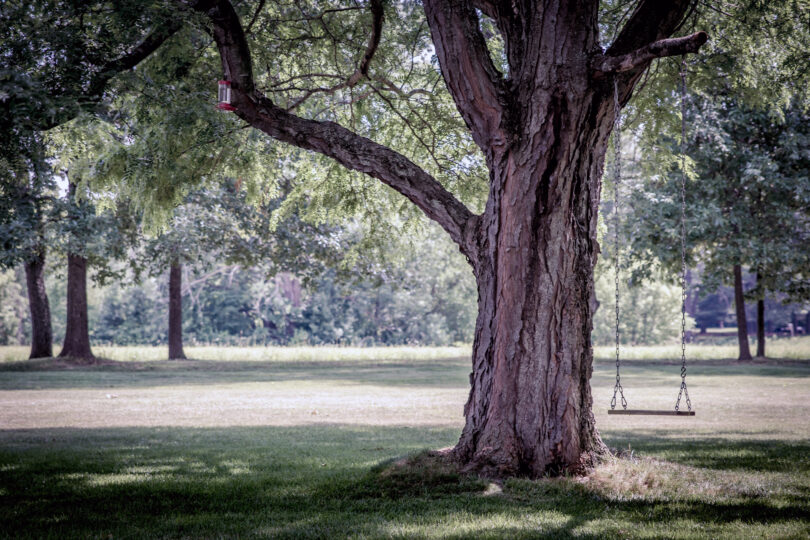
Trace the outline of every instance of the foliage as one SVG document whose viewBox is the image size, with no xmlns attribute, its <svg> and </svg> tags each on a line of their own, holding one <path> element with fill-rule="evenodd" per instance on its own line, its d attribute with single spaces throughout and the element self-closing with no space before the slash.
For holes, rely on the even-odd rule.
<svg viewBox="0 0 810 540">
<path fill-rule="evenodd" d="M 681 326 L 681 287 L 660 279 L 655 279 L 633 284 L 623 276 L 620 280 L 620 324 L 619 328 L 621 343 L 629 345 L 651 345 L 679 341 Z M 593 318 L 593 326 L 592 339 L 595 345 L 604 345 L 615 342 L 615 290 L 613 270 L 609 271 L 605 263 L 597 266 L 595 285 L 596 296 L 600 304 Z M 687 330 L 691 330 L 694 323 L 688 316 Z"/>
<path fill-rule="evenodd" d="M 155 233 L 164 231 L 173 211 L 190 193 L 214 186 L 224 177 L 233 178 L 251 202 L 263 202 L 277 195 L 276 179 L 269 167 L 275 158 L 263 137 L 242 127 L 233 116 L 215 109 L 216 86 L 210 75 L 219 60 L 206 49 L 210 41 L 206 37 L 184 27 L 135 70 L 119 76 L 110 93 L 108 110 L 95 119 L 96 128 L 107 134 L 106 144 L 89 170 L 94 190 L 101 192 L 111 191 L 132 204 L 142 217 L 146 230 Z"/>
<path fill-rule="evenodd" d="M 91 110 L 97 105 L 109 77 L 127 68 L 126 64 L 118 64 L 114 61 L 123 58 L 152 31 L 172 20 L 175 14 L 172 3 L 149 0 L 129 0 L 125 2 L 44 0 L 33 2 L 11 0 L 3 3 L 0 13 L 0 23 L 4 30 L 0 70 L 0 101 L 7 110 L 12 130 L 38 132 L 63 123 L 75 117 L 83 110 Z"/>
<path fill-rule="evenodd" d="M 486 174 L 481 154 L 473 142 L 446 89 L 440 72 L 420 3 L 385 3 L 384 33 L 366 77 L 360 79 L 356 85 L 340 87 L 338 83 L 348 80 L 356 68 L 352 59 L 361 58 L 371 27 L 371 15 L 365 4 L 337 10 L 322 2 L 282 0 L 259 11 L 249 39 L 252 50 L 261 50 L 264 61 L 254 66 L 256 82 L 275 103 L 310 118 L 335 121 L 381 144 L 395 149 L 421 166 L 471 206 L 481 205 L 486 192 Z M 343 171 L 332 162 L 300 153 L 303 167 L 315 162 L 324 173 L 317 178 L 299 174 L 299 193 L 311 192 L 333 203 L 324 205 L 342 214 L 370 213 L 374 217 L 384 217 L 393 209 L 401 215 L 412 215 L 411 205 L 377 182 Z M 254 13 L 249 5 L 243 8 L 243 20 L 249 21 Z M 383 203 L 383 210 L 375 210 L 366 203 L 369 199 Z"/>
<path fill-rule="evenodd" d="M 6 270 L 0 271 L 0 345 L 7 345 L 15 343 L 22 344 L 21 340 L 29 338 L 26 331 L 30 324 L 27 306 L 27 299 L 21 267 L 15 270 Z"/>
<path fill-rule="evenodd" d="M 304 235 L 290 222 L 276 227 L 277 234 L 267 240 L 271 247 L 259 249 L 278 252 L 255 266 L 243 266 L 216 258 L 224 251 L 212 251 L 210 258 L 191 260 L 184 270 L 185 321 L 184 334 L 188 343 L 340 344 L 445 344 L 471 342 L 475 315 L 475 287 L 467 266 L 448 241 L 435 232 L 399 262 L 382 265 L 360 260 L 360 267 L 338 267 L 342 243 L 318 247 L 311 232 Z M 96 306 L 98 317 L 90 327 L 93 339 L 108 343 L 124 344 L 165 343 L 167 285 L 163 279 L 149 278 L 139 286 L 105 288 Z M 324 239 L 340 243 L 341 232 L 336 230 Z"/>
<path fill-rule="evenodd" d="M 24 149 L 19 148 L 13 149 L 14 155 L 6 159 L 0 157 L 0 240 L 0 268 L 11 268 L 18 264 L 27 262 L 44 256 L 46 250 L 45 246 L 52 240 L 58 205 L 56 186 L 46 159 L 45 144 L 39 134 L 31 134 L 28 140 L 29 146 Z"/>
<path fill-rule="evenodd" d="M 803 107 L 809 103 L 810 62 L 806 54 L 806 44 L 810 38 L 810 3 L 806 0 L 791 0 L 768 2 L 749 0 L 738 2 L 722 0 L 714 2 L 695 3 L 691 15 L 684 25 L 683 32 L 705 30 L 711 37 L 698 54 L 682 59 L 686 62 L 688 94 L 698 96 L 700 100 L 718 96 L 732 96 L 747 107 L 779 115 L 782 109 L 797 100 Z M 639 131 L 644 153 L 656 161 L 662 170 L 679 159 L 677 145 L 661 144 L 662 137 L 677 141 L 680 137 L 679 73 L 682 69 L 681 59 L 656 59 L 625 110 L 625 125 Z M 635 2 L 629 0 L 603 2 L 603 10 L 612 10 L 614 20 L 620 19 Z"/>
<path fill-rule="evenodd" d="M 159 284 L 154 280 L 146 280 L 137 286 L 124 288 L 117 284 L 105 288 L 95 308 L 96 317 L 90 329 L 92 339 L 97 342 L 126 345 L 145 344 L 154 345 L 165 343 L 168 313 L 167 300 L 159 294 Z"/>
<path fill-rule="evenodd" d="M 692 264 L 703 263 L 704 286 L 710 290 L 731 279 L 731 265 L 738 264 L 749 267 L 762 275 L 761 290 L 753 293 L 760 298 L 767 292 L 787 294 L 785 300 L 806 301 L 809 289 L 807 270 L 810 265 L 810 148 L 810 134 L 807 114 L 795 105 L 781 110 L 778 115 L 762 110 L 752 109 L 731 98 L 720 97 L 713 100 L 695 100 L 689 123 L 693 138 L 687 150 L 694 164 L 695 178 L 689 181 L 686 189 L 687 255 Z M 675 273 L 679 265 L 680 207 L 680 183 L 677 170 L 670 174 L 648 176 L 642 180 L 632 196 L 626 234 L 632 241 L 632 260 L 647 269 L 651 260 L 658 260 Z"/>
</svg>

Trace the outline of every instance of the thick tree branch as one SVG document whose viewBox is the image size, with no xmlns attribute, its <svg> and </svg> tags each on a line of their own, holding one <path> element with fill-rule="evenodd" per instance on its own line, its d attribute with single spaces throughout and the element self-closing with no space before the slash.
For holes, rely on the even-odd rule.
<svg viewBox="0 0 810 540">
<path fill-rule="evenodd" d="M 86 94 L 89 98 L 99 96 L 104 90 L 108 81 L 118 74 L 134 67 L 161 46 L 164 42 L 181 28 L 183 23 L 182 19 L 173 19 L 167 24 L 155 29 L 130 51 L 104 65 L 92 78 L 87 88 Z"/>
<path fill-rule="evenodd" d="M 367 75 L 371 60 L 379 44 L 381 37 L 384 14 L 383 5 L 381 0 L 371 0 L 370 4 L 373 18 L 372 23 L 372 32 L 365 52 L 358 67 L 357 72 L 359 72 L 358 79 L 362 76 Z"/>
<path fill-rule="evenodd" d="M 640 0 L 626 23 L 604 55 L 595 61 L 597 66 L 608 59 L 629 56 L 630 68 L 614 70 L 619 76 L 618 83 L 620 103 L 623 105 L 629 101 L 633 88 L 653 59 L 661 55 L 649 57 L 644 53 L 656 43 L 667 39 L 682 25 L 685 18 L 694 4 L 695 0 Z M 600 74 L 599 67 L 594 75 L 598 78 Z M 633 59 L 635 52 L 640 54 Z M 705 43 L 705 39 L 700 44 Z"/>
<path fill-rule="evenodd" d="M 349 169 L 365 173 L 380 180 L 412 201 L 429 217 L 441 225 L 459 245 L 466 256 L 474 257 L 472 244 L 467 237 L 471 229 L 469 225 L 475 216 L 434 178 L 404 156 L 355 133 L 333 122 L 321 122 L 299 117 L 279 107 L 255 88 L 251 65 L 251 56 L 238 15 L 228 0 L 203 0 L 192 5 L 195 9 L 206 14 L 212 22 L 214 35 L 220 54 L 225 74 L 232 84 L 232 102 L 239 117 L 277 140 L 330 157 Z"/>
<path fill-rule="evenodd" d="M 626 54 L 618 56 L 602 56 L 593 68 L 597 74 L 621 73 L 648 65 L 653 59 L 690 53 L 695 53 L 708 39 L 708 35 L 702 31 L 688 36 L 658 40 L 646 46 Z"/>
<path fill-rule="evenodd" d="M 469 2 L 458 0 L 425 0 L 424 7 L 444 79 L 457 107 L 471 132 L 473 138 L 489 161 L 496 148 L 506 145 L 508 138 L 504 124 L 505 115 L 508 108 L 508 94 L 502 76 L 494 66 L 484 38 L 480 30 L 478 18 L 474 8 Z"/>
<path fill-rule="evenodd" d="M 620 56 L 642 48 L 653 42 L 667 38 L 676 31 L 683 21 L 684 17 L 695 0 L 640 0 L 634 11 L 615 40 L 606 52 L 606 56 Z"/>
<path fill-rule="evenodd" d="M 70 90 L 79 107 L 68 107 L 61 109 L 59 113 L 38 124 L 37 129 L 46 131 L 69 121 L 75 117 L 82 108 L 92 106 L 99 101 L 110 80 L 118 74 L 133 68 L 156 50 L 170 37 L 182 27 L 183 21 L 179 19 L 175 19 L 166 24 L 154 29 L 136 46 L 128 52 L 102 65 L 83 88 Z"/>
</svg>

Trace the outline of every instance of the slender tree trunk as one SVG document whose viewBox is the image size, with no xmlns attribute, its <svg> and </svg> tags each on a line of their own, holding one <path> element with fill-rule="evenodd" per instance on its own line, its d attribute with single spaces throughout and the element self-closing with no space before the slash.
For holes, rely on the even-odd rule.
<svg viewBox="0 0 810 540">
<path fill-rule="evenodd" d="M 87 268 L 87 260 L 79 255 L 68 254 L 67 306 L 66 327 L 64 344 L 59 356 L 80 359 L 94 359 L 90 346 L 88 325 L 87 288 L 86 274 Z"/>
<path fill-rule="evenodd" d="M 45 256 L 43 254 L 28 261 L 24 265 L 31 318 L 32 329 L 30 358 L 49 357 L 53 356 L 52 346 L 53 336 L 49 303 L 45 286 L 44 273 Z"/>
<path fill-rule="evenodd" d="M 169 279 L 169 307 L 168 328 L 169 360 L 186 359 L 183 349 L 182 326 L 182 295 L 181 291 L 182 279 L 182 265 L 176 261 L 170 266 Z"/>
<path fill-rule="evenodd" d="M 743 285 L 741 265 L 735 264 L 733 268 L 734 276 L 734 290 L 738 340 L 739 344 L 739 356 L 738 360 L 743 361 L 752 359 L 749 346 L 747 320 L 745 309 Z"/>
<path fill-rule="evenodd" d="M 757 276 L 757 281 L 760 286 L 760 297 L 757 302 L 757 350 L 756 357 L 765 357 L 766 340 L 765 331 L 765 311 L 764 290 L 761 289 L 762 277 L 758 271 Z"/>
</svg>

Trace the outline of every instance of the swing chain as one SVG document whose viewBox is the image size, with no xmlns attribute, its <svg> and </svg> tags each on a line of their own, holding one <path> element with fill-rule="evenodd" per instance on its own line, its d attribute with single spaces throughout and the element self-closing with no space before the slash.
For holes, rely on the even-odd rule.
<svg viewBox="0 0 810 540">
<path fill-rule="evenodd" d="M 681 357 L 681 384 L 674 411 L 679 411 L 681 399 L 685 397 L 686 404 L 689 411 L 693 410 L 686 383 L 686 329 L 687 271 L 685 251 L 686 237 L 685 217 L 686 209 L 686 160 L 685 156 L 686 148 L 686 109 L 687 89 L 686 85 L 687 65 L 684 57 L 681 63 L 680 77 L 681 133 L 680 149 L 681 169 L 681 272 L 680 280 L 681 284 Z"/>
<path fill-rule="evenodd" d="M 619 269 L 620 259 L 619 236 L 619 189 L 621 181 L 621 122 L 617 80 L 614 78 L 614 99 L 615 115 L 613 132 L 614 136 L 614 207 L 613 211 L 614 231 L 614 255 L 615 271 L 614 275 L 615 291 L 615 327 L 616 381 L 613 396 L 610 403 L 611 409 L 615 409 L 617 401 L 617 392 L 620 396 L 622 408 L 627 409 L 627 403 L 620 380 L 620 306 Z"/>
</svg>

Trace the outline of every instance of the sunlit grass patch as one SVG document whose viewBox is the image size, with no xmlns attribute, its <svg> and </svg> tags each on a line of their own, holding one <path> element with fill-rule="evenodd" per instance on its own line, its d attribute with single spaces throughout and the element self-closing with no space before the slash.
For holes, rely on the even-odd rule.
<svg viewBox="0 0 810 540">
<path fill-rule="evenodd" d="M 290 347 L 237 347 L 191 346 L 185 348 L 187 357 L 194 360 L 225 362 L 269 362 L 274 363 L 297 362 L 343 362 L 347 361 L 364 362 L 421 361 L 469 356 L 471 350 L 467 347 L 409 347 L 403 346 L 381 347 L 302 346 Z M 97 347 L 97 355 L 117 361 L 155 361 L 166 360 L 168 354 L 166 347 Z"/>
<path fill-rule="evenodd" d="M 768 358 L 796 360 L 810 360 L 810 336 L 800 336 L 802 337 L 771 339 L 766 343 L 766 353 Z M 639 346 L 624 346 L 620 347 L 621 358 L 625 360 L 638 360 L 651 361 L 660 360 L 679 361 L 681 357 L 681 348 L 679 343 L 672 343 L 663 345 Z M 736 344 L 720 345 L 689 343 L 686 350 L 687 358 L 691 360 L 709 360 L 718 361 L 726 359 L 736 359 L 740 353 Z M 615 345 L 594 347 L 594 357 L 599 361 L 615 361 Z"/>
<path fill-rule="evenodd" d="M 472 352 L 469 346 L 426 347 L 406 346 L 376 347 L 322 346 L 302 346 L 286 347 L 276 346 L 260 347 L 186 346 L 185 351 L 188 359 L 222 362 L 269 362 L 274 363 L 297 362 L 374 362 L 381 363 L 399 361 L 411 362 L 464 357 L 469 357 Z M 165 361 L 168 357 L 168 348 L 164 346 L 93 346 L 93 352 L 97 357 L 120 362 L 146 362 Z M 0 346 L 0 362 L 14 362 L 28 360 L 29 348 L 20 346 Z M 60 348 L 55 346 L 53 355 L 58 355 Z"/>
<path fill-rule="evenodd" d="M 721 471 L 696 467 L 649 457 L 635 457 L 624 454 L 619 458 L 610 460 L 596 468 L 592 473 L 580 480 L 586 486 L 603 497 L 618 501 L 629 500 L 671 501 L 676 500 L 712 500 L 719 497 L 725 499 L 766 497 L 775 497 L 781 495 L 802 495 L 782 476 L 750 471 Z"/>
<path fill-rule="evenodd" d="M 364 363 L 417 362 L 471 357 L 471 346 L 428 347 L 393 346 L 389 347 L 351 347 L 345 346 L 243 347 L 189 346 L 184 349 L 189 359 L 222 363 L 237 362 L 257 362 L 280 363 L 303 362 L 359 362 Z M 94 352 L 98 357 L 119 362 L 155 362 L 167 360 L 168 350 L 166 346 L 94 346 Z M 770 339 L 767 344 L 767 354 L 770 359 L 810 360 L 810 335 L 792 338 Z M 650 361 L 679 361 L 681 352 L 679 343 L 649 346 L 621 346 L 622 358 L 629 361 L 637 360 Z M 716 361 L 737 359 L 738 351 L 736 345 L 695 344 L 687 344 L 687 356 L 689 360 Z M 29 349 L 23 346 L 0 346 L 0 363 L 27 361 Z M 598 346 L 593 348 L 596 361 L 613 361 L 615 357 L 615 347 L 611 346 Z M 55 345 L 54 354 L 58 354 L 60 348 Z"/>
</svg>

